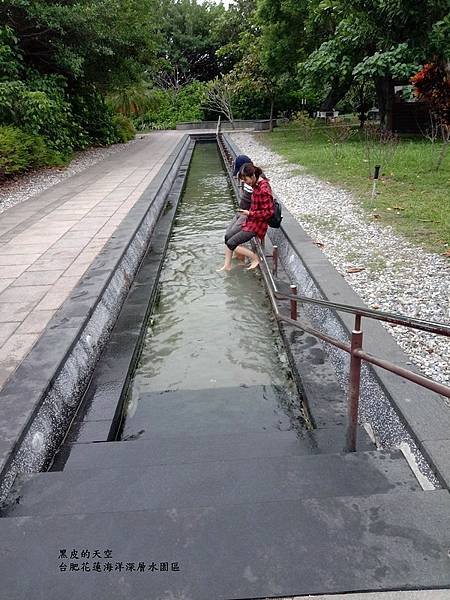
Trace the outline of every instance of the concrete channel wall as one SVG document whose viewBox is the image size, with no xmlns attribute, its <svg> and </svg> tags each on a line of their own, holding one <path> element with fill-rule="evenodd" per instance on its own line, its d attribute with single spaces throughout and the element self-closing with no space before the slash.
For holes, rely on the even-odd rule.
<svg viewBox="0 0 450 600">
<path fill-rule="evenodd" d="M 264 119 L 262 120 L 235 120 L 232 125 L 230 121 L 222 120 L 220 126 L 221 130 L 244 129 L 251 129 L 255 131 L 270 130 L 270 119 Z M 195 121 L 191 122 L 177 123 L 176 128 L 178 130 L 191 130 L 196 129 L 200 130 L 209 129 L 215 130 L 217 126 L 217 121 Z"/>
<path fill-rule="evenodd" d="M 164 205 L 168 193 L 190 144 L 190 137 L 185 134 L 165 162 L 158 174 L 129 213 L 50 323 L 45 332 L 2 392 L 2 402 L 9 421 L 0 424 L 4 440 L 0 449 L 0 501 L 4 498 L 17 473 L 39 471 L 46 465 L 65 436 L 67 429 L 77 410 L 98 358 L 105 346 L 153 232 L 154 227 Z M 23 398 L 27 398 L 27 411 L 23 406 Z"/>
<path fill-rule="evenodd" d="M 360 423 L 368 424 L 378 446 L 386 448 L 401 448 L 413 469 L 417 469 L 417 473 L 425 489 L 450 485 L 450 413 L 443 397 L 380 368 L 365 364 L 362 369 L 360 411 Z M 366 308 L 360 299 L 284 206 L 283 211 L 284 218 L 281 229 L 268 229 L 271 242 L 279 247 L 279 257 L 292 282 L 297 285 L 299 294 L 319 299 Z M 381 357 L 409 370 L 414 370 L 409 359 L 380 322 L 364 318 L 362 324 L 364 335 L 363 347 L 365 351 Z M 349 342 L 354 325 L 354 317 L 350 314 L 337 312 L 309 304 L 302 307 L 314 327 L 345 342 Z M 333 364 L 342 389 L 347 393 L 349 374 L 349 355 L 336 347 L 320 342 L 324 351 Z M 228 134 L 224 134 L 223 139 L 229 153 L 233 157 L 241 153 Z"/>
</svg>

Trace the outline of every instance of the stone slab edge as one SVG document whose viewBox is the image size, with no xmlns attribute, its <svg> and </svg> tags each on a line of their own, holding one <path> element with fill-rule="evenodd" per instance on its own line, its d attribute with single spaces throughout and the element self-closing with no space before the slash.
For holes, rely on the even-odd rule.
<svg viewBox="0 0 450 600">
<path fill-rule="evenodd" d="M 450 411 L 443 397 L 380 368 L 371 366 L 365 369 L 365 383 L 369 385 L 368 372 L 374 373 L 376 382 L 387 397 L 396 413 L 436 475 L 446 487 L 450 488 Z M 304 267 L 314 285 L 308 290 L 302 289 L 301 293 L 339 303 L 365 307 L 364 303 L 313 242 L 290 212 L 283 206 L 283 223 L 279 230 L 269 230 L 274 235 L 272 241 L 280 246 L 287 243 Z M 411 364 L 410 359 L 398 345 L 395 340 L 378 321 L 363 318 L 364 346 L 365 351 L 388 360 L 399 366 L 418 372 Z M 327 311 L 327 317 L 321 317 L 325 326 L 332 320 L 333 324 L 328 328 L 332 334 L 341 333 L 335 336 L 348 342 L 354 326 L 354 317 L 346 313 L 337 314 L 333 311 Z M 238 148 L 226 133 L 222 136 L 234 155 L 241 153 Z M 323 312 L 312 309 L 311 314 Z M 345 366 L 348 373 L 348 354 Z"/>
<path fill-rule="evenodd" d="M 450 600 L 450 590 L 446 589 L 428 589 L 430 590 L 404 591 L 367 592 L 355 593 L 341 593 L 329 595 L 316 595 L 298 596 L 286 598 L 278 598 L 278 600 L 304 600 L 308 599 L 315 600 Z"/>
<path fill-rule="evenodd" d="M 185 134 L 167 158 L 160 170 L 106 244 L 68 298 L 54 316 L 38 341 L 8 381 L 0 393 L 0 500 L 4 497 L 17 472 L 27 472 L 40 470 L 63 438 L 67 425 L 74 413 L 97 360 L 105 344 L 141 260 L 159 214 L 189 144 L 189 136 Z"/>
</svg>

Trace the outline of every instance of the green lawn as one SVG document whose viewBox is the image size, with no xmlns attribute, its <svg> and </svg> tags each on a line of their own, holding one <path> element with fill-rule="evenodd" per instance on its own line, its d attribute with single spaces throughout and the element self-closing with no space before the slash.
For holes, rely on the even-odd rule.
<svg viewBox="0 0 450 600">
<path fill-rule="evenodd" d="M 388 146 L 375 145 L 368 158 L 367 144 L 359 132 L 345 142 L 336 144 L 330 141 L 324 127 L 319 126 L 308 136 L 302 129 L 288 127 L 275 129 L 272 133 L 259 134 L 258 139 L 293 163 L 304 165 L 309 172 L 331 183 L 339 185 L 353 192 L 367 211 L 368 218 L 377 219 L 392 226 L 411 240 L 429 250 L 440 253 L 448 252 L 450 245 L 450 147 L 439 172 L 433 168 L 431 143 L 423 138 L 402 138 L 393 155 Z M 369 175 L 375 163 L 380 163 L 382 167 L 376 198 L 371 199 L 372 179 Z"/>
</svg>

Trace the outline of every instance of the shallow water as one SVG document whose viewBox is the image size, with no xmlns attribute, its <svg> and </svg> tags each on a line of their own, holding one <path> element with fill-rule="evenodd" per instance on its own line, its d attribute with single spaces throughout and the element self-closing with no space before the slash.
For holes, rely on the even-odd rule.
<svg viewBox="0 0 450 600">
<path fill-rule="evenodd" d="M 215 144 L 198 144 L 194 152 L 181 204 L 179 208 L 160 279 L 159 299 L 150 320 L 141 357 L 131 384 L 129 412 L 133 412 L 142 393 L 168 390 L 199 389 L 246 385 L 274 385 L 283 387 L 295 396 L 294 388 L 283 347 L 259 273 L 245 270 L 236 260 L 232 272 L 215 272 L 223 263 L 224 245 L 223 236 L 227 225 L 234 214 L 233 198 Z"/>
</svg>

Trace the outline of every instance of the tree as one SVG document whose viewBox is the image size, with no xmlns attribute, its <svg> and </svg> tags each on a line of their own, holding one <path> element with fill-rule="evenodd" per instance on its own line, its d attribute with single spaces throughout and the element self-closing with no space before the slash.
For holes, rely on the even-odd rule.
<svg viewBox="0 0 450 600">
<path fill-rule="evenodd" d="M 222 22 L 216 26 L 216 32 L 220 30 L 222 37 L 224 32 L 229 31 L 229 41 L 216 52 L 218 56 L 228 68 L 234 63 L 232 70 L 228 72 L 227 78 L 231 91 L 231 101 L 234 106 L 244 106 L 248 98 L 253 98 L 253 105 L 258 104 L 258 112 L 262 111 L 266 104 L 268 109 L 264 116 L 269 117 L 272 125 L 276 109 L 276 103 L 287 79 L 286 62 L 283 57 L 286 48 L 279 47 L 279 41 L 274 28 L 269 28 L 269 21 L 267 11 L 270 11 L 270 3 L 251 0 L 237 0 L 236 8 L 231 7 L 226 17 L 227 23 Z M 267 25 L 265 29 L 262 25 L 263 21 Z M 286 35 L 285 40 L 289 39 Z"/>
<path fill-rule="evenodd" d="M 234 0 L 234 3 L 215 20 L 211 32 L 212 38 L 217 48 L 216 53 L 221 74 L 229 74 L 239 62 L 247 53 L 246 43 L 241 41 L 241 37 L 245 35 L 246 39 L 259 35 L 254 18 L 256 9 L 256 0 Z"/>
<path fill-rule="evenodd" d="M 0 6 L 0 21 L 14 33 L 24 66 L 41 73 L 56 73 L 62 75 L 72 82 L 82 80 L 106 87 L 110 85 L 139 80 L 144 67 L 154 64 L 156 47 L 154 32 L 155 27 L 150 17 L 154 12 L 156 0 L 66 0 L 62 3 L 40 0 L 29 2 L 25 0 L 4 0 Z"/>
<path fill-rule="evenodd" d="M 158 0 L 66 0 L 56 3 L 49 0 L 4 0 L 0 5 L 0 85 L 0 124 L 18 126 L 28 133 L 43 136 L 50 148 L 68 157 L 73 149 L 85 147 L 90 144 L 108 144 L 121 139 L 111 111 L 106 105 L 104 95 L 107 91 L 138 84 L 146 69 L 151 69 L 155 63 L 157 42 L 153 34 L 155 29 L 151 16 Z"/>
<path fill-rule="evenodd" d="M 279 78 L 270 70 L 265 67 L 261 60 L 261 53 L 259 50 L 259 40 L 257 38 L 247 45 L 247 52 L 233 70 L 228 76 L 233 94 L 235 98 L 241 94 L 252 94 L 256 96 L 262 96 L 267 98 L 270 107 L 268 116 L 270 119 L 270 130 L 272 130 L 273 124 L 275 101 L 278 89 Z"/>
<path fill-rule="evenodd" d="M 382 122 L 388 129 L 392 124 L 393 85 L 396 80 L 406 81 L 425 62 L 448 43 L 448 0 L 369 0 L 311 0 L 299 2 L 294 0 L 257 0 L 263 46 L 268 54 L 264 61 L 290 76 L 296 71 L 299 87 L 305 96 L 320 92 L 322 99 L 320 106 L 321 110 L 331 110 L 342 99 L 352 86 L 372 80 L 376 88 Z"/>
<path fill-rule="evenodd" d="M 450 70 L 449 65 L 435 63 L 425 65 L 422 70 L 410 79 L 415 88 L 416 93 L 419 98 L 424 100 L 429 106 L 432 120 L 432 124 L 435 134 L 440 135 L 442 140 L 442 148 L 436 166 L 437 171 L 440 167 L 444 159 L 447 148 L 450 141 Z"/>
<path fill-rule="evenodd" d="M 222 78 L 217 78 L 210 82 L 206 91 L 206 96 L 203 104 L 205 108 L 223 115 L 228 119 L 234 129 L 234 122 L 232 106 L 232 98 L 233 92 L 232 85 L 227 77 Z"/>
<path fill-rule="evenodd" d="M 158 32 L 162 41 L 159 56 L 161 63 L 155 82 L 166 87 L 175 89 L 194 80 L 205 81 L 211 81 L 220 74 L 219 60 L 216 54 L 218 48 L 216 40 L 212 32 L 216 22 L 225 14 L 224 6 L 206 3 L 198 4 L 196 0 L 161 0 L 158 10 L 159 18 Z"/>
<path fill-rule="evenodd" d="M 275 105 L 277 98 L 290 80 L 295 76 L 296 66 L 302 55 L 305 40 L 304 25 L 308 12 L 308 3 L 295 0 L 286 0 L 282 2 L 275 0 L 258 0 L 258 7 L 256 15 L 256 21 L 260 29 L 261 33 L 253 48 L 253 60 L 255 76 L 259 78 L 260 85 L 267 90 L 270 101 L 270 128 L 272 131 Z"/>
<path fill-rule="evenodd" d="M 431 32 L 438 21 L 448 13 L 448 0 L 428 0 L 418 3 L 414 0 L 406 0 L 401 3 L 396 0 L 378 0 L 371 2 L 364 0 L 326 0 L 316 5 L 316 12 L 326 12 L 333 15 L 329 20 L 330 24 L 334 24 L 333 30 L 317 49 L 310 53 L 303 65 L 301 73 L 309 83 L 328 85 L 330 98 L 335 102 L 354 81 L 360 82 L 372 79 L 375 84 L 378 100 L 382 125 L 391 129 L 392 122 L 393 87 L 395 80 L 406 81 L 432 50 Z M 322 36 L 326 30 L 321 26 L 320 32 Z"/>
</svg>

